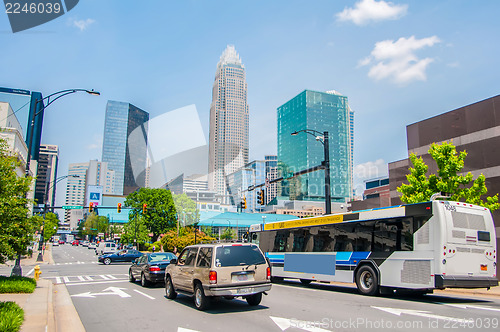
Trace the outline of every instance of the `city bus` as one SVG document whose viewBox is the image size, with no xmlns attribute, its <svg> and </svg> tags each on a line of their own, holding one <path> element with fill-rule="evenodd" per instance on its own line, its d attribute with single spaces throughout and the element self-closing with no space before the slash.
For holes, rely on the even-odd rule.
<svg viewBox="0 0 500 332">
<path fill-rule="evenodd" d="M 457 288 L 487 288 L 498 285 L 496 274 L 496 238 L 494 224 L 490 209 L 466 203 L 441 200 L 432 200 L 427 202 L 285 221 L 251 225 L 249 240 L 259 246 L 270 262 L 272 280 L 279 281 L 288 278 L 300 279 L 305 285 L 313 281 L 355 283 L 360 294 L 371 295 L 404 289 L 422 293 L 431 293 L 434 289 Z"/>
</svg>

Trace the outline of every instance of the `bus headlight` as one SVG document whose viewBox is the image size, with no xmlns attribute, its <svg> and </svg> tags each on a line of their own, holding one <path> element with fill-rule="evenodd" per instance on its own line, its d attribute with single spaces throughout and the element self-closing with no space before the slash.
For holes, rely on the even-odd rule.
<svg viewBox="0 0 500 332">
<path fill-rule="evenodd" d="M 446 259 L 443 259 L 442 263 L 443 265 L 446 264 Z"/>
</svg>

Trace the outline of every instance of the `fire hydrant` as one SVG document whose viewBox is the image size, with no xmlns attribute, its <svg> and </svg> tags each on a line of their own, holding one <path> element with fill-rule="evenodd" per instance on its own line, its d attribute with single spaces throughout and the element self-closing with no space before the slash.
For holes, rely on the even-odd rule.
<svg viewBox="0 0 500 332">
<path fill-rule="evenodd" d="M 34 277 L 36 281 L 38 281 L 40 277 L 40 276 L 42 273 L 40 270 L 39 264 L 38 266 L 37 264 L 34 268 Z"/>
</svg>

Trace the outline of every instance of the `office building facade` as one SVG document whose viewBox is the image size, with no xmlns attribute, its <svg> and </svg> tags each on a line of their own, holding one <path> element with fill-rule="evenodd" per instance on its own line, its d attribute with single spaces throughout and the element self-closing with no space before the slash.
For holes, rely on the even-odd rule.
<svg viewBox="0 0 500 332">
<path fill-rule="evenodd" d="M 278 176 L 278 162 L 277 155 L 266 155 L 264 159 L 265 159 L 265 174 L 266 180 L 265 192 L 266 190 L 265 197 L 265 203 L 268 204 L 276 200 L 275 199 L 278 195 L 278 183 L 270 183 L 270 181 L 275 180 Z"/>
<path fill-rule="evenodd" d="M 264 186 L 253 190 L 249 190 L 250 187 L 265 183 L 266 169 L 266 165 L 265 161 L 253 161 L 248 163 L 238 170 L 228 175 L 227 179 L 229 190 L 231 197 L 231 204 L 239 207 L 241 202 L 244 198 L 246 201 L 246 208 L 241 212 L 251 212 L 249 213 L 260 212 L 263 210 L 264 206 L 257 203 L 257 195 L 260 190 L 264 189 Z"/>
<path fill-rule="evenodd" d="M 37 175 L 35 187 L 35 199 L 37 204 L 46 204 L 50 206 L 55 206 L 56 184 L 57 173 L 59 154 L 59 150 L 57 145 L 41 145 L 40 148 L 38 163 Z"/>
<path fill-rule="evenodd" d="M 327 131 L 329 136 L 330 184 L 332 202 L 344 202 L 352 196 L 352 141 L 353 115 L 349 109 L 347 97 L 334 93 L 305 90 L 278 108 L 277 112 L 278 138 L 278 166 L 279 176 L 284 176 L 322 164 L 324 157 L 324 146 L 322 142 L 323 132 Z M 279 184 L 278 196 L 289 200 L 324 200 L 325 192 L 324 171 L 317 171 L 283 181 Z M 305 129 L 314 130 L 322 133 L 317 135 L 310 135 L 302 131 L 293 137 L 291 134 Z"/>
<path fill-rule="evenodd" d="M 249 155 L 249 107 L 247 101 L 247 88 L 245 67 L 234 47 L 229 45 L 222 54 L 218 63 L 212 93 L 212 101 L 210 109 L 209 152 L 209 177 L 208 181 L 209 189 L 216 192 L 220 196 L 223 203 L 228 203 L 230 199 L 226 180 L 226 176 L 236 171 L 248 163 Z"/>
<path fill-rule="evenodd" d="M 113 194 L 120 195 L 127 195 L 141 187 L 145 187 L 145 176 L 147 152 L 147 138 L 149 114 L 133 105 L 128 103 L 116 101 L 108 101 L 106 110 L 103 142 L 102 161 L 108 163 L 108 168 L 114 171 L 114 185 Z"/>
</svg>

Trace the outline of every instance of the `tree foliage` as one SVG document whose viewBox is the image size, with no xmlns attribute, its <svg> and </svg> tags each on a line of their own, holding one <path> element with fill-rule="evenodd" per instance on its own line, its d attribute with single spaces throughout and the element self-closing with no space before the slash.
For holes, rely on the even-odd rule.
<svg viewBox="0 0 500 332">
<path fill-rule="evenodd" d="M 154 239 L 169 229 L 176 227 L 176 212 L 173 199 L 170 191 L 165 189 L 159 189 L 142 188 L 128 195 L 124 203 L 125 206 L 133 208 L 132 209 L 129 215 L 129 221 L 135 220 L 135 218 L 140 216 L 141 220 L 149 231 L 153 234 Z M 147 204 L 147 209 L 146 213 L 143 213 L 143 204 Z"/>
<path fill-rule="evenodd" d="M 27 198 L 27 194 L 29 190 L 32 179 L 31 177 L 21 177 L 16 174 L 16 168 L 21 164 L 16 157 L 8 152 L 7 145 L 4 140 L 0 139 L 0 263 L 4 263 L 7 259 L 12 259 L 18 254 L 25 253 L 28 246 L 32 240 L 36 226 L 32 218 L 28 218 L 28 204 L 31 203 Z"/>
<path fill-rule="evenodd" d="M 49 212 L 45 215 L 44 228 L 44 242 L 47 242 L 51 237 L 57 233 L 57 230 L 59 226 L 59 220 L 58 216 L 54 213 Z"/>
<path fill-rule="evenodd" d="M 189 226 L 180 228 L 179 235 L 177 238 L 177 229 L 172 229 L 166 232 L 161 239 L 161 241 L 164 251 L 169 252 L 173 252 L 175 246 L 179 252 L 186 247 L 186 246 L 204 242 L 205 243 L 215 241 L 216 239 L 193 227 Z M 195 237 L 195 231 L 196 233 L 196 240 Z"/>
<path fill-rule="evenodd" d="M 130 218 L 128 223 L 123 226 L 123 232 L 121 235 L 121 243 L 133 243 L 137 239 L 137 244 L 144 244 L 149 241 L 150 241 L 149 232 L 143 220 L 142 216 L 139 215 L 135 218 Z"/>
<path fill-rule="evenodd" d="M 483 198 L 487 193 L 487 188 L 485 184 L 485 178 L 483 174 L 479 175 L 474 181 L 470 172 L 464 175 L 459 174 L 464 166 L 464 161 L 467 155 L 467 151 L 462 151 L 457 154 L 456 147 L 451 143 L 445 142 L 440 145 L 435 143 L 430 146 L 429 153 L 437 165 L 437 174 L 432 174 L 427 177 L 428 167 L 421 157 L 417 157 L 414 153 L 410 155 L 410 160 L 413 166 L 409 168 L 410 174 L 406 175 L 408 184 L 403 184 L 397 189 L 402 195 L 401 200 L 406 203 L 416 203 L 430 200 L 431 196 L 435 193 L 441 192 L 451 195 L 450 200 L 457 201 L 461 201 L 486 207 L 493 211 L 499 208 L 498 195 Z"/>
<path fill-rule="evenodd" d="M 182 225 L 185 226 L 197 223 L 200 218 L 200 214 L 195 202 L 184 193 L 183 194 L 173 195 L 173 198 L 177 215 L 178 218 L 182 221 Z"/>
<path fill-rule="evenodd" d="M 82 235 L 86 236 L 96 237 L 100 233 L 109 233 L 109 219 L 105 216 L 100 216 L 93 212 L 87 216 L 82 228 Z"/>
</svg>

